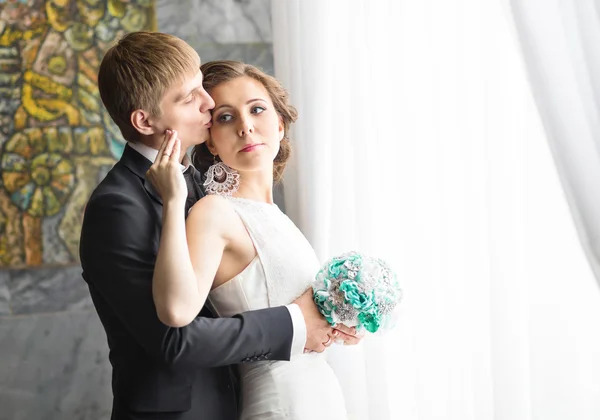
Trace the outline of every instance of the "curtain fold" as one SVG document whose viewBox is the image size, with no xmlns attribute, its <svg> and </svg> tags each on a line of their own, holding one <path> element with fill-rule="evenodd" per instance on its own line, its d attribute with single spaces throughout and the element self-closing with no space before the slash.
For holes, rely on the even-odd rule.
<svg viewBox="0 0 600 420">
<path fill-rule="evenodd" d="M 521 1 L 509 1 L 511 15 L 518 33 L 519 44 L 527 70 L 531 87 L 546 130 L 548 142 L 585 251 L 597 278 L 600 278 L 600 217 L 600 200 L 594 192 L 600 179 L 600 151 L 599 146 L 600 122 L 599 118 L 600 78 L 600 52 L 592 46 L 600 44 L 600 29 L 597 6 L 592 0 L 551 1 L 532 0 L 527 2 Z"/>
</svg>

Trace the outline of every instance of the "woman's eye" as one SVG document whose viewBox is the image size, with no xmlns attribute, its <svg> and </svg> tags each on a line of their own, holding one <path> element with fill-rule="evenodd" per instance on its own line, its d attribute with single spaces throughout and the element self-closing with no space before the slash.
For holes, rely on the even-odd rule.
<svg viewBox="0 0 600 420">
<path fill-rule="evenodd" d="M 267 109 L 265 108 L 260 106 L 256 106 L 252 108 L 252 113 L 258 114 L 261 113 Z"/>
<path fill-rule="evenodd" d="M 190 95 L 188 99 L 184 102 L 187 104 L 193 102 L 194 98 L 195 100 L 195 95 L 193 94 L 191 95 Z"/>
<path fill-rule="evenodd" d="M 221 114 L 217 119 L 217 121 L 222 122 L 227 122 L 231 120 L 232 118 L 232 116 L 228 114 Z"/>
</svg>

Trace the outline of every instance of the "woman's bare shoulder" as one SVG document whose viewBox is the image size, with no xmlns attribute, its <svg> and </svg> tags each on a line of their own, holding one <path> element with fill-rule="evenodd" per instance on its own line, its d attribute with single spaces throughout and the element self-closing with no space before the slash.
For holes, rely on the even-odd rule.
<svg viewBox="0 0 600 420">
<path fill-rule="evenodd" d="M 209 223 L 228 223 L 233 218 L 237 217 L 234 209 L 231 203 L 224 197 L 217 195 L 206 195 L 195 203 L 189 211 L 188 219 L 188 223 L 195 221 Z"/>
</svg>

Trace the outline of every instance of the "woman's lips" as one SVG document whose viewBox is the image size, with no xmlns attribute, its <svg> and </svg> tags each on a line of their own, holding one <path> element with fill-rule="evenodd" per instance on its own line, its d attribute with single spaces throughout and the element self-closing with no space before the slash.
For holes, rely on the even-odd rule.
<svg viewBox="0 0 600 420">
<path fill-rule="evenodd" d="M 250 144 L 241 149 L 240 152 L 250 152 L 263 145 L 262 143 L 253 143 L 255 144 Z"/>
</svg>

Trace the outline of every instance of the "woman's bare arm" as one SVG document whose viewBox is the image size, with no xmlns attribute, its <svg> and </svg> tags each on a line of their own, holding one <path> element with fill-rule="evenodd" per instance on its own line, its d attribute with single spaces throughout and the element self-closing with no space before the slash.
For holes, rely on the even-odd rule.
<svg viewBox="0 0 600 420">
<path fill-rule="evenodd" d="M 153 279 L 153 296 L 160 320 L 169 326 L 180 327 L 187 325 L 198 315 L 208 296 L 221 261 L 226 245 L 225 232 L 227 204 L 221 197 L 209 196 L 198 201 L 193 207 L 186 222 L 183 217 L 183 209 L 180 205 L 172 206 L 166 205 L 163 214 L 163 231 Z"/>
<path fill-rule="evenodd" d="M 182 327 L 192 322 L 203 307 L 221 261 L 226 244 L 223 232 L 227 225 L 223 222 L 222 207 L 228 204 L 222 198 L 209 196 L 197 201 L 188 217 L 187 224 L 184 215 L 187 190 L 181 169 L 180 160 L 181 143 L 175 131 L 169 131 L 156 159 L 147 174 L 163 200 L 163 222 L 158 253 L 153 275 L 152 292 L 158 317 L 164 324 L 174 327 Z"/>
</svg>

